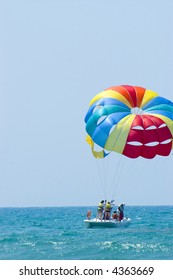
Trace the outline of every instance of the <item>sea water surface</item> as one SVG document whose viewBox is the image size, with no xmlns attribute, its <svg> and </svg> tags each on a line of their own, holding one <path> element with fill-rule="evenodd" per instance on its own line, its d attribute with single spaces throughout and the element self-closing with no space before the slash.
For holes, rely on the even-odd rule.
<svg viewBox="0 0 173 280">
<path fill-rule="evenodd" d="M 130 226 L 126 228 L 86 228 L 83 221 L 86 217 L 87 210 L 91 209 L 94 218 L 96 212 L 96 207 L 73 207 L 19 208 L 0 208 L 0 259 L 3 260 L 137 260 L 173 260 L 173 206 L 148 206 L 144 207 L 130 206 L 126 206 L 124 214 L 132 219 Z"/>
</svg>

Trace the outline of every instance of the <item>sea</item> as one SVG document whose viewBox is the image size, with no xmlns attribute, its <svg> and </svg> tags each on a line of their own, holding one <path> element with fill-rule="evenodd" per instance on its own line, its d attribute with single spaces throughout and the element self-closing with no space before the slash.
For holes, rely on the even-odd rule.
<svg viewBox="0 0 173 280">
<path fill-rule="evenodd" d="M 0 260 L 173 260 L 173 206 L 126 206 L 125 211 L 125 216 L 131 218 L 131 224 L 126 228 L 87 228 L 84 222 L 88 210 L 92 210 L 92 217 L 95 217 L 97 208 L 95 207 L 45 207 L 41 208 L 37 207 L 31 208 L 0 208 Z"/>
</svg>

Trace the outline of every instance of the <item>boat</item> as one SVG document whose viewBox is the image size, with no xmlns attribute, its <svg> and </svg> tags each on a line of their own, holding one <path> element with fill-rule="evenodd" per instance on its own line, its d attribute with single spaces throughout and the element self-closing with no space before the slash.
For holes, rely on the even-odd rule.
<svg viewBox="0 0 173 280">
<path fill-rule="evenodd" d="M 93 218 L 95 219 L 88 219 L 84 220 L 84 222 L 88 228 L 99 227 L 118 228 L 116 227 L 126 227 L 130 225 L 131 221 L 131 219 L 129 218 L 124 218 L 124 219 L 120 221 L 112 219 L 108 220 L 102 220 L 102 221 L 99 219 Z"/>
</svg>

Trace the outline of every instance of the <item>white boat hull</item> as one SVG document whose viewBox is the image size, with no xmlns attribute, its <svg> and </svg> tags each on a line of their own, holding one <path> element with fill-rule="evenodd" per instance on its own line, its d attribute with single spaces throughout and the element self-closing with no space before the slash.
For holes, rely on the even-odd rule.
<svg viewBox="0 0 173 280">
<path fill-rule="evenodd" d="M 107 221 L 102 220 L 102 221 L 99 219 L 93 218 L 95 219 L 88 220 L 84 220 L 84 222 L 87 226 L 88 227 L 90 228 L 95 227 L 107 227 L 111 228 L 118 227 L 125 227 L 129 226 L 129 225 L 131 221 L 132 220 L 128 218 L 124 218 L 122 221 L 112 220 L 114 219 L 110 220 L 105 220 Z"/>
</svg>

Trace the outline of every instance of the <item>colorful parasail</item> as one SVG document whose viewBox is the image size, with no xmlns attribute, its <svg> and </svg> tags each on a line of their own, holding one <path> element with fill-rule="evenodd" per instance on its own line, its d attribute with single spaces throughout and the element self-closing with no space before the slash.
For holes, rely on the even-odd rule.
<svg viewBox="0 0 173 280">
<path fill-rule="evenodd" d="M 97 158 L 103 158 L 113 151 L 124 155 L 131 158 L 143 157 L 149 159 L 153 158 L 157 155 L 164 156 L 168 156 L 173 148 L 173 103 L 165 98 L 159 96 L 156 92 L 138 86 L 124 85 L 119 86 L 113 86 L 96 95 L 91 101 L 85 119 L 87 135 L 86 140 L 90 145 L 92 150 L 93 155 Z"/>
</svg>

